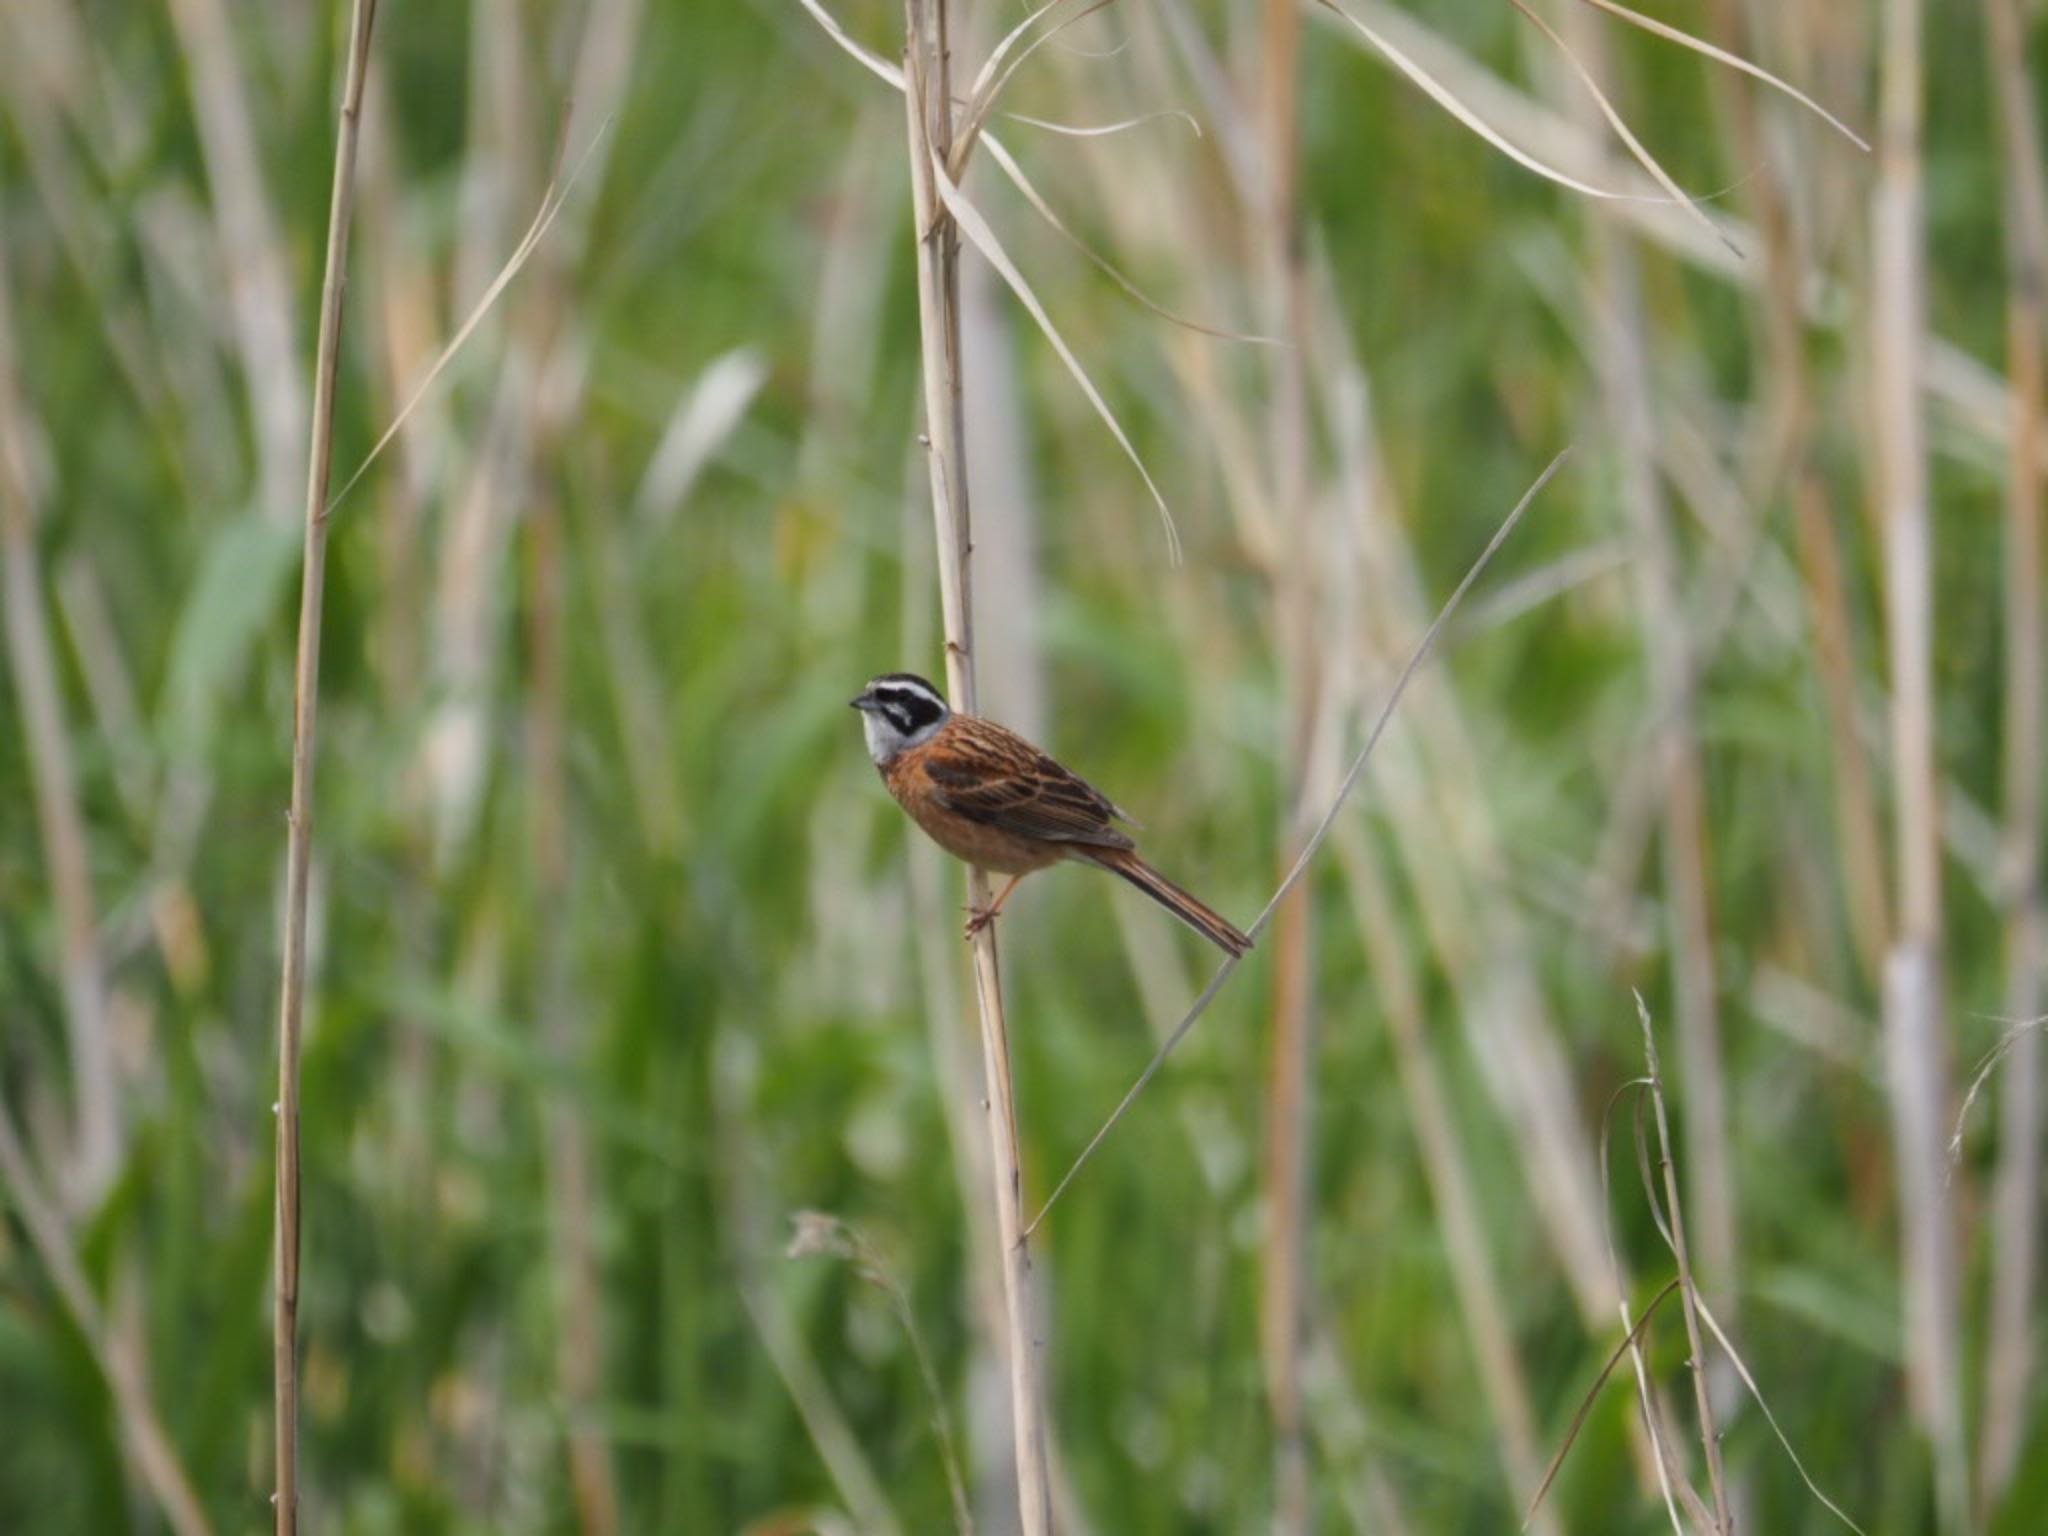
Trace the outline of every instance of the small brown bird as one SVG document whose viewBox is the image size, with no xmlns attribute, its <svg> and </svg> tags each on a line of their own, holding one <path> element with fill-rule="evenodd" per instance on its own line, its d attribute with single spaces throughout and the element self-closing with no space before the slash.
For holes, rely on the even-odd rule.
<svg viewBox="0 0 2048 1536">
<path fill-rule="evenodd" d="M 993 920 L 1022 877 L 1066 858 L 1092 862 L 1122 877 L 1227 953 L 1241 957 L 1251 949 L 1253 940 L 1141 859 L 1131 838 L 1111 823 L 1131 820 L 1096 789 L 1018 735 L 988 720 L 952 711 L 941 693 L 922 677 L 899 672 L 874 679 L 850 705 L 863 712 L 866 739 L 872 757 L 890 793 L 936 843 L 970 865 L 1012 877 L 990 907 L 973 913 L 966 927 L 970 937 Z"/>
</svg>

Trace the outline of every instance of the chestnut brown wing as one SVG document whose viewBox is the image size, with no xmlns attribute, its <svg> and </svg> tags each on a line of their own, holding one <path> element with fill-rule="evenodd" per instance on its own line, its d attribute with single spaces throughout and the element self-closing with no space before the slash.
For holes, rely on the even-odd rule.
<svg viewBox="0 0 2048 1536">
<path fill-rule="evenodd" d="M 925 749 L 923 765 L 937 796 L 948 808 L 965 817 L 1029 839 L 1128 849 L 1133 840 L 1111 824 L 1122 815 L 1107 796 L 1008 729 L 975 717 L 956 715 Z"/>
</svg>

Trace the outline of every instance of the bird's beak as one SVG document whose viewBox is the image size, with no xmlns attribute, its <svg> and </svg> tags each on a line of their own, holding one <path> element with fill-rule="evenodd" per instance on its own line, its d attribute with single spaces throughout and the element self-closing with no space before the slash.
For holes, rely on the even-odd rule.
<svg viewBox="0 0 2048 1536">
<path fill-rule="evenodd" d="M 858 710 L 867 711 L 874 707 L 874 701 L 871 693 L 865 692 L 849 702 L 850 706 Z"/>
</svg>

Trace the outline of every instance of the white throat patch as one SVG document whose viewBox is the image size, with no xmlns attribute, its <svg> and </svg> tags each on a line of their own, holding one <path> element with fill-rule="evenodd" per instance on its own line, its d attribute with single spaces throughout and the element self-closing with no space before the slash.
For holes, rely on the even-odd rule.
<svg viewBox="0 0 2048 1536">
<path fill-rule="evenodd" d="M 883 766 L 903 751 L 929 740 L 945 723 L 943 718 L 931 722 L 910 733 L 903 732 L 882 711 L 872 710 L 863 713 L 862 720 L 867 745 L 872 759 L 877 766 Z"/>
<path fill-rule="evenodd" d="M 943 696 L 928 681 L 910 674 L 892 674 L 872 680 L 856 703 L 864 712 L 864 733 L 871 757 L 878 766 L 883 766 L 903 752 L 927 742 L 945 724 L 951 713 Z"/>
</svg>

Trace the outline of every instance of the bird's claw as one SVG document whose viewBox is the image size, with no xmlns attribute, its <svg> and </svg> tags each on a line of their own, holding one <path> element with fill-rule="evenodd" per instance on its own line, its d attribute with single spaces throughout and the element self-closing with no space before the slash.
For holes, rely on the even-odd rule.
<svg viewBox="0 0 2048 1536">
<path fill-rule="evenodd" d="M 970 941 L 977 935 L 992 924 L 998 914 L 995 909 L 971 906 L 965 909 L 969 914 L 964 927 L 964 937 Z"/>
</svg>

